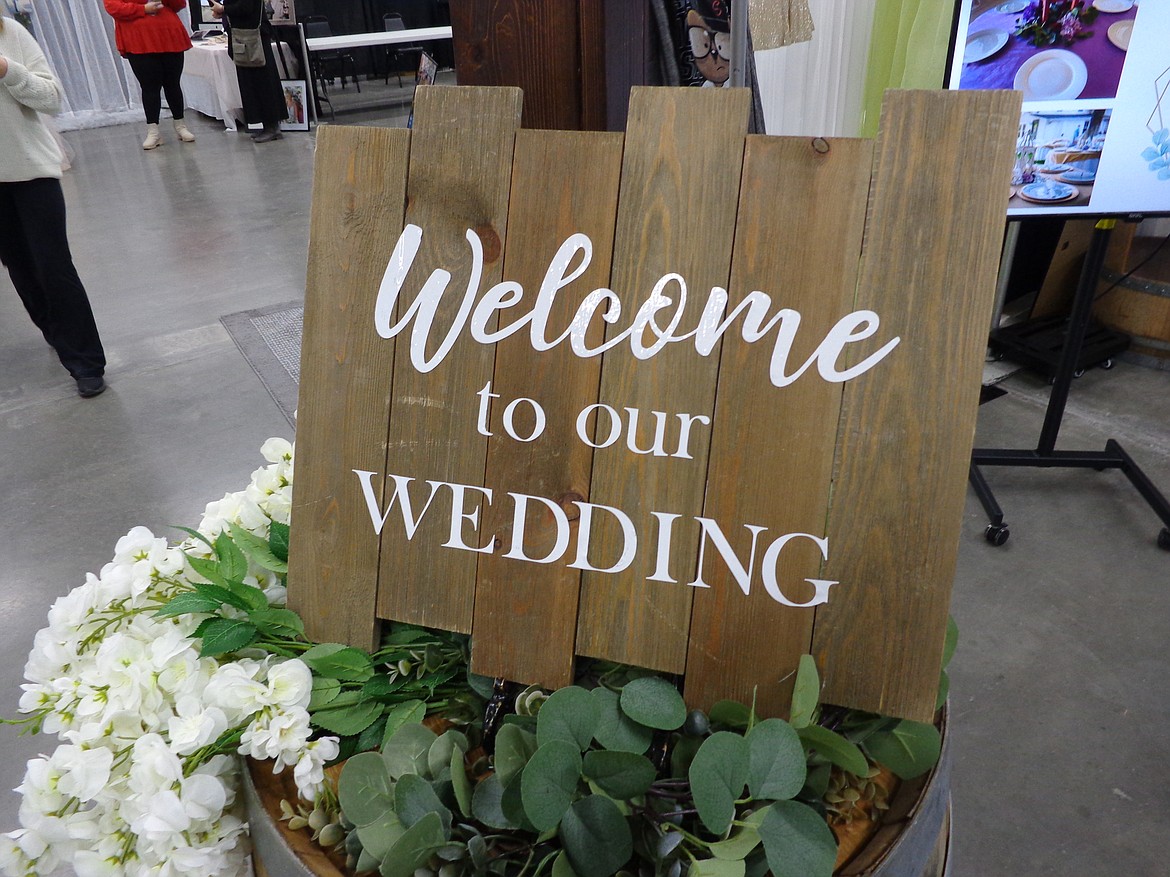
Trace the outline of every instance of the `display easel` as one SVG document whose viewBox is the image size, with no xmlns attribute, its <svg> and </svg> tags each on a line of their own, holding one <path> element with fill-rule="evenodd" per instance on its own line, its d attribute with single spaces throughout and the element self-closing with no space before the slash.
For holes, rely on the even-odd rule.
<svg viewBox="0 0 1170 877">
<path fill-rule="evenodd" d="M 1057 451 L 1055 446 L 1072 382 L 1080 366 L 1079 358 L 1090 324 L 1092 304 L 1111 233 L 1116 224 L 1116 219 L 1102 219 L 1096 224 L 1073 300 L 1065 343 L 1054 375 L 1052 389 L 1038 443 L 1035 449 L 1009 449 L 975 448 L 972 453 L 969 480 L 990 520 L 985 530 L 985 537 L 992 545 L 1001 546 L 1008 540 L 1010 532 L 1002 511 L 980 469 L 984 466 L 1007 466 L 1049 468 L 1065 468 L 1120 469 L 1165 525 L 1157 537 L 1158 546 L 1170 551 L 1170 503 L 1116 440 L 1109 438 L 1103 451 Z"/>
</svg>

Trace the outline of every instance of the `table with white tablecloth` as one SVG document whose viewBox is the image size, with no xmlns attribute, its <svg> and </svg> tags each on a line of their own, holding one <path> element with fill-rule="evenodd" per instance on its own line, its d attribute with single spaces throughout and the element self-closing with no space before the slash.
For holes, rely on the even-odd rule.
<svg viewBox="0 0 1170 877">
<path fill-rule="evenodd" d="M 183 74 L 181 82 L 187 107 L 208 116 L 222 120 L 228 130 L 236 130 L 237 120 L 242 122 L 244 117 L 239 87 L 234 63 L 228 55 L 226 41 L 203 41 L 194 43 L 191 50 L 186 53 Z M 281 43 L 280 48 L 289 78 L 296 78 L 297 66 L 295 56 L 287 44 Z"/>
</svg>

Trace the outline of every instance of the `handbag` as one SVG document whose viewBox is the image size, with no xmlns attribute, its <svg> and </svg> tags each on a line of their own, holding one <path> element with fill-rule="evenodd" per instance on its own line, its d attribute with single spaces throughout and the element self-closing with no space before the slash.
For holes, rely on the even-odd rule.
<svg viewBox="0 0 1170 877">
<path fill-rule="evenodd" d="M 265 59 L 260 28 L 249 28 L 231 27 L 231 39 L 232 59 L 237 66 L 244 67 L 265 67 Z"/>
</svg>

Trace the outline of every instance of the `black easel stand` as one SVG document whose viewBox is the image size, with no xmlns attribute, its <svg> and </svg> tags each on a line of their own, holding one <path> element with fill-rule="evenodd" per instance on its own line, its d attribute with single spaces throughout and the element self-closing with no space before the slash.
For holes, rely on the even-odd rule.
<svg viewBox="0 0 1170 877">
<path fill-rule="evenodd" d="M 1002 511 L 980 469 L 984 466 L 1016 466 L 1020 467 L 1118 469 L 1122 471 L 1164 524 L 1157 540 L 1159 547 L 1170 551 L 1170 503 L 1120 445 L 1113 439 L 1107 440 L 1104 451 L 1056 451 L 1055 446 L 1074 374 L 1080 368 L 1078 361 L 1087 331 L 1098 278 L 1103 264 L 1110 234 L 1117 220 L 1101 220 L 1095 227 L 1073 302 L 1065 345 L 1055 372 L 1052 389 L 1038 444 L 1034 450 L 975 448 L 972 453 L 969 480 L 990 520 L 984 536 L 993 545 L 1003 545 L 1011 535 Z"/>
</svg>

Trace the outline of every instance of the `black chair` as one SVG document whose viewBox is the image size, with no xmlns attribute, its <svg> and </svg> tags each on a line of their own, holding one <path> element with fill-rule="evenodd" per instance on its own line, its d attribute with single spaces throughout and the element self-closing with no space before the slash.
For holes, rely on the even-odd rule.
<svg viewBox="0 0 1170 877">
<path fill-rule="evenodd" d="M 349 64 L 351 75 L 359 93 L 361 89 L 354 56 L 349 51 L 342 49 L 330 49 L 310 52 L 311 60 L 315 69 L 315 77 L 320 83 L 323 92 L 327 93 L 326 80 L 332 81 L 334 77 L 328 74 L 332 65 L 336 63 L 343 90 L 346 84 L 346 64 Z M 332 36 L 331 28 L 327 19 L 323 16 L 308 16 L 303 21 L 306 39 Z"/>
<path fill-rule="evenodd" d="M 404 45 L 400 44 L 387 45 L 386 52 L 386 73 L 384 82 L 388 84 L 389 75 L 393 71 L 398 79 L 399 88 L 403 87 L 401 73 L 403 56 L 413 56 L 415 70 L 418 66 L 418 60 L 423 50 L 422 46 L 415 44 Z M 402 16 L 396 13 L 388 13 L 383 16 L 384 32 L 402 31 L 406 29 Z"/>
</svg>

